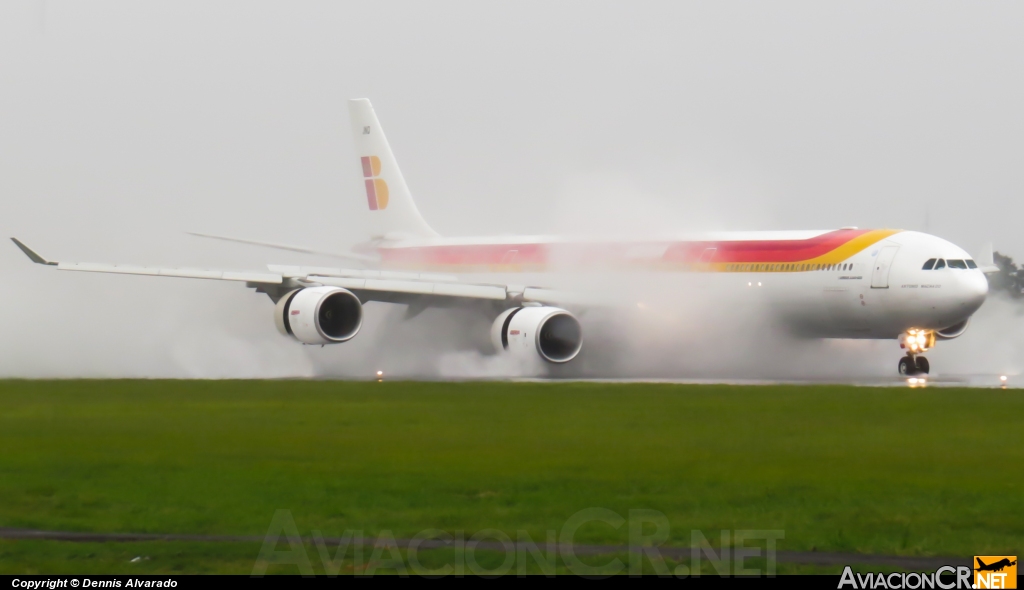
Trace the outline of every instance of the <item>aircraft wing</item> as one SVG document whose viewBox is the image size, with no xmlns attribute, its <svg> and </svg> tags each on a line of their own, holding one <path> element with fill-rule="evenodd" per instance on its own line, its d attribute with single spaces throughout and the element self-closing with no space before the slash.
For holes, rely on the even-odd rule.
<svg viewBox="0 0 1024 590">
<path fill-rule="evenodd" d="M 278 274 L 261 272 L 227 271 L 200 269 L 147 267 L 140 266 L 96 263 L 57 262 L 46 259 L 15 238 L 11 239 L 34 263 L 51 266 L 55 266 L 59 270 L 65 270 L 106 273 L 208 279 L 274 284 L 282 284 L 282 277 Z"/>
<path fill-rule="evenodd" d="M 462 300 L 530 302 L 568 304 L 585 303 L 571 293 L 528 286 L 461 282 L 455 276 L 439 274 L 317 267 L 268 265 L 268 271 L 230 271 L 226 270 L 152 267 L 101 263 L 65 262 L 52 261 L 42 256 L 17 239 L 11 239 L 32 262 L 71 271 L 236 281 L 243 282 L 275 300 L 292 289 L 311 286 L 336 286 L 350 290 L 364 301 L 378 301 L 408 304 L 450 306 Z"/>
</svg>

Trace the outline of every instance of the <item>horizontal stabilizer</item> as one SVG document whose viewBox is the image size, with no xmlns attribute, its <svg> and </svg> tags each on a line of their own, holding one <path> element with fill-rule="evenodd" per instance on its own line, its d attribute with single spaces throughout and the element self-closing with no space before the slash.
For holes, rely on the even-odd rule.
<svg viewBox="0 0 1024 590">
<path fill-rule="evenodd" d="M 353 253 L 343 253 L 319 250 L 298 246 L 237 238 L 194 232 L 185 232 L 189 235 L 211 239 L 265 247 L 282 250 L 313 254 L 345 259 L 356 260 L 362 262 L 376 263 L 379 260 L 373 256 L 364 255 Z"/>
</svg>

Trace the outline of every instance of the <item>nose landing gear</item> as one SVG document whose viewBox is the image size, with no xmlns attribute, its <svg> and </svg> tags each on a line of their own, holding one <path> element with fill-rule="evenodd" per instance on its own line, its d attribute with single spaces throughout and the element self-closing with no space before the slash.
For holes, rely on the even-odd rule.
<svg viewBox="0 0 1024 590">
<path fill-rule="evenodd" d="M 930 370 L 930 365 L 926 357 L 908 354 L 899 360 L 898 369 L 900 375 L 905 376 L 927 375 Z"/>
<path fill-rule="evenodd" d="M 935 345 L 935 335 L 933 331 L 911 329 L 899 337 L 900 347 L 907 350 L 907 355 L 900 359 L 898 366 L 899 375 L 906 376 L 927 375 L 930 370 L 930 364 L 926 358 L 919 355 Z"/>
</svg>

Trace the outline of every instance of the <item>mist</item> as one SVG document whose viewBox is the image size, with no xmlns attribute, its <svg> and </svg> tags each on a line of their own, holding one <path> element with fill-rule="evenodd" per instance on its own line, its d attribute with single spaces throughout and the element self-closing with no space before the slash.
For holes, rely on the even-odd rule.
<svg viewBox="0 0 1024 590">
<path fill-rule="evenodd" d="M 978 254 L 988 241 L 1009 255 L 1024 253 L 1024 236 L 1018 230 L 1024 186 L 1024 78 L 1024 6 L 949 2 L 867 3 L 525 2 L 503 5 L 462 2 L 153 2 L 149 3 L 25 0 L 0 5 L 0 229 L 54 259 L 257 270 L 268 264 L 339 265 L 338 260 L 193 238 L 183 232 L 198 231 L 340 251 L 367 238 L 357 164 L 350 142 L 346 100 L 370 97 L 425 219 L 444 235 L 557 233 L 631 236 L 728 229 L 825 229 L 851 225 L 927 230 Z M 299 345 L 274 331 L 270 300 L 238 284 L 59 272 L 32 264 L 12 245 L 0 246 L 0 377 L 371 377 L 380 369 L 390 377 L 462 378 L 552 375 L 547 368 L 480 353 L 490 320 L 463 310 L 430 310 L 408 322 L 401 307 L 369 303 L 361 333 L 350 343 L 320 348 Z M 584 314 L 584 355 L 552 376 L 780 379 L 842 379 L 893 375 L 900 352 L 895 341 L 802 341 L 786 335 L 762 308 L 734 306 L 688 289 L 685 277 L 630 277 L 637 289 L 617 290 L 615 278 L 565 276 L 531 277 L 529 283 L 609 291 L 621 305 Z M 1024 361 L 1020 303 L 993 293 L 964 336 L 929 351 L 933 367 L 944 373 L 1020 373 Z"/>
</svg>

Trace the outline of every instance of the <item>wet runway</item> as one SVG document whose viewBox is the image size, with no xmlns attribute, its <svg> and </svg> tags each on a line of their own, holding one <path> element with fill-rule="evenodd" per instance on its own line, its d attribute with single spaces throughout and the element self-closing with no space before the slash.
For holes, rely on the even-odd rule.
<svg viewBox="0 0 1024 590">
<path fill-rule="evenodd" d="M 733 379 L 729 378 L 671 379 L 616 378 L 578 379 L 517 378 L 511 381 L 526 382 L 581 382 L 604 383 L 652 383 L 709 385 L 714 384 L 737 385 L 829 385 L 871 387 L 905 387 L 912 388 L 941 387 L 948 388 L 953 387 L 999 389 L 1024 389 L 1024 375 L 964 374 L 937 374 L 917 377 L 867 378 L 846 379 L 842 378 L 828 379 Z"/>
</svg>

